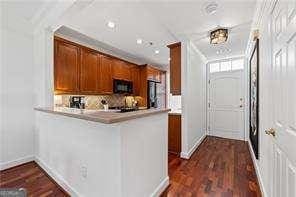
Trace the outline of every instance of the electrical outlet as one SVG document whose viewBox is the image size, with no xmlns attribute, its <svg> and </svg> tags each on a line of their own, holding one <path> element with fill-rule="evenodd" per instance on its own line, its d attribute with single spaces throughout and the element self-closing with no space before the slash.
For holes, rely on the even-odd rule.
<svg viewBox="0 0 296 197">
<path fill-rule="evenodd" d="M 87 178 L 87 167 L 86 166 L 82 166 L 81 169 L 81 175 L 83 178 Z"/>
</svg>

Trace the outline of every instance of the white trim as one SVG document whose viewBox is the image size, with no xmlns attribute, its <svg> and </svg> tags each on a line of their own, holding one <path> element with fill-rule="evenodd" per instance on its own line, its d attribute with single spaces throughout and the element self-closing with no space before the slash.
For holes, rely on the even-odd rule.
<svg viewBox="0 0 296 197">
<path fill-rule="evenodd" d="M 169 185 L 169 177 L 167 176 L 156 188 L 150 196 L 151 197 L 157 197 L 161 195 L 164 190 L 165 192 L 165 190 Z"/>
<path fill-rule="evenodd" d="M 255 170 L 259 184 L 262 195 L 262 197 L 267 197 L 267 194 L 263 183 L 263 179 L 260 172 L 260 169 L 256 161 L 255 155 L 251 146 L 251 144 L 249 140 L 248 141 L 248 145 L 249 151 L 251 154 L 252 161 L 255 168 Z"/>
<path fill-rule="evenodd" d="M 241 55 L 236 55 L 228 56 L 221 58 L 210 59 L 205 63 L 207 64 L 216 62 L 225 61 L 238 59 L 243 58 L 245 58 L 245 55 L 243 54 L 239 54 Z"/>
<path fill-rule="evenodd" d="M 72 187 L 71 187 L 69 183 L 65 180 L 63 178 L 59 173 L 54 170 L 47 165 L 41 160 L 37 157 L 35 157 L 35 161 L 50 177 L 60 186 L 69 194 L 73 197 L 83 197 Z"/>
<path fill-rule="evenodd" d="M 185 153 L 186 152 L 181 152 L 181 153 L 180 157 L 186 159 L 190 159 L 191 156 L 199 146 L 206 136 L 206 134 L 203 135 L 203 136 L 196 141 L 194 145 L 190 150 L 189 152 Z"/>
<path fill-rule="evenodd" d="M 32 156 L 28 156 L 24 157 L 14 160 L 3 163 L 0 163 L 0 170 L 3 170 L 13 167 L 26 163 L 33 161 L 34 161 L 34 156 L 30 155 Z"/>
</svg>

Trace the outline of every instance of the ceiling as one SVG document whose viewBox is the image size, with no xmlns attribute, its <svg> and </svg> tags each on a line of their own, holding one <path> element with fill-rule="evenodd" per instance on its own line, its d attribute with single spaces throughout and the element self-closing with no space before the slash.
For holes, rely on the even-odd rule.
<svg viewBox="0 0 296 197">
<path fill-rule="evenodd" d="M 158 1 L 136 0 L 132 1 L 124 0 L 115 0 L 110 2 L 98 0 L 83 1 L 85 5 L 81 9 L 67 13 L 61 19 L 64 25 L 89 37 L 104 43 L 117 49 L 128 53 L 147 63 L 153 63 L 164 66 L 168 65 L 169 51 L 166 45 L 185 39 L 190 39 L 205 56 L 209 60 L 244 54 L 250 30 L 252 19 L 255 9 L 256 0 L 197 0 L 185 1 L 179 0 L 169 1 Z M 33 24 L 37 23 L 43 15 L 44 11 L 48 10 L 55 1 L 45 1 L 29 0 L 25 2 L 13 1 L 8 3 L 5 8 L 10 15 L 15 14 L 29 21 Z M 208 32 L 218 26 L 230 28 L 228 41 L 224 44 L 218 45 L 209 45 Z M 207 14 L 204 8 L 207 4 L 215 1 L 218 5 L 217 11 L 211 15 Z M 115 22 L 115 28 L 112 29 L 105 26 L 109 20 Z M 140 45 L 135 42 L 139 38 L 143 39 L 143 44 Z M 154 50 L 160 50 L 157 55 Z M 217 51 L 223 52 L 217 55 Z"/>
<path fill-rule="evenodd" d="M 0 1 L 3 13 L 3 16 L 7 16 L 7 19 L 11 21 L 11 20 L 15 20 L 15 23 L 20 23 L 18 22 L 27 21 L 25 22 L 31 26 L 27 29 L 31 28 L 32 29 L 42 18 L 42 14 L 51 9 L 54 4 L 54 1 L 42 0 L 31 0 L 23 1 L 15 0 L 11 0 L 9 1 Z M 17 25 L 19 24 L 14 24 Z"/>
</svg>

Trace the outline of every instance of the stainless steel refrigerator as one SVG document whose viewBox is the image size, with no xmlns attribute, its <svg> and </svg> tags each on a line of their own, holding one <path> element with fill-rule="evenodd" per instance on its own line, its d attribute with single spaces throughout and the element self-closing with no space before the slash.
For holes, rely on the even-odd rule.
<svg viewBox="0 0 296 197">
<path fill-rule="evenodd" d="M 162 83 L 157 82 L 148 80 L 150 81 L 146 82 L 148 83 L 147 94 L 147 107 L 150 108 L 164 108 L 165 106 L 165 88 Z"/>
</svg>

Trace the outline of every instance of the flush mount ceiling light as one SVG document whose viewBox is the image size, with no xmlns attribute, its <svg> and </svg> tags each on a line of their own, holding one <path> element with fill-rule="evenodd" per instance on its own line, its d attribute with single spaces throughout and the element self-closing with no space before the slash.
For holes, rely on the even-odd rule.
<svg viewBox="0 0 296 197">
<path fill-rule="evenodd" d="M 215 2 L 212 2 L 205 4 L 204 8 L 206 13 L 209 15 L 211 15 L 217 12 L 218 6 L 219 5 Z"/>
<path fill-rule="evenodd" d="M 223 28 L 219 28 L 210 32 L 210 43 L 213 44 L 218 44 L 226 42 L 228 38 L 228 29 Z"/>
<path fill-rule="evenodd" d="M 136 43 L 137 41 L 137 44 L 142 44 L 143 40 L 142 42 L 142 39 L 137 39 Z"/>
<path fill-rule="evenodd" d="M 107 26 L 110 28 L 114 28 L 115 27 L 115 23 L 111 21 L 108 21 Z"/>
<path fill-rule="evenodd" d="M 155 50 L 155 54 L 159 54 L 159 50 Z"/>
</svg>

